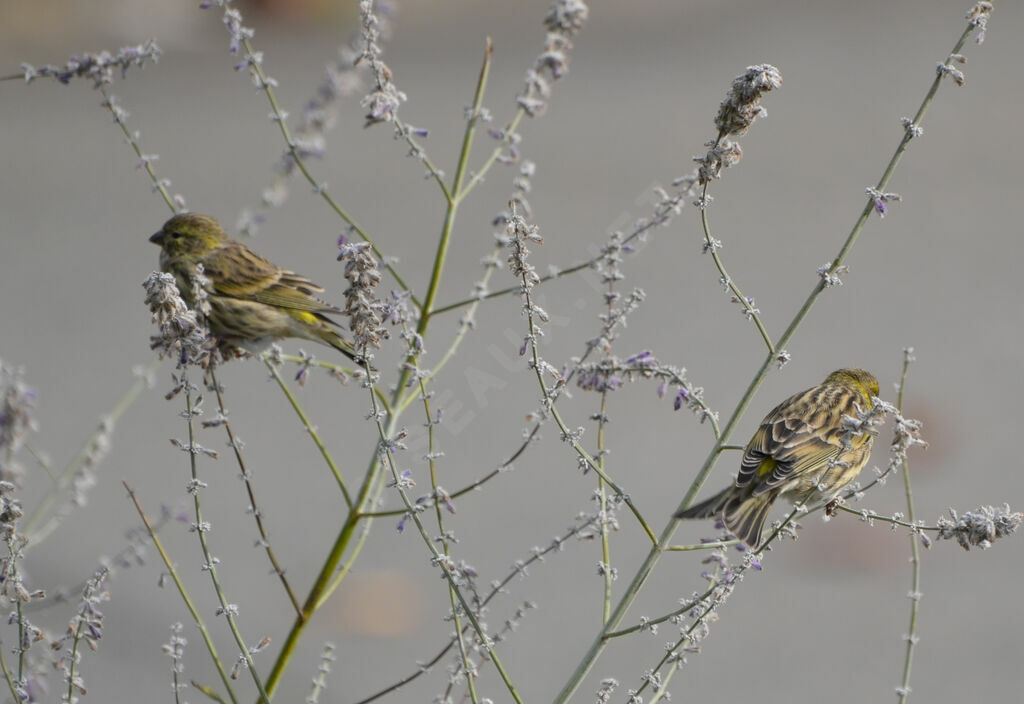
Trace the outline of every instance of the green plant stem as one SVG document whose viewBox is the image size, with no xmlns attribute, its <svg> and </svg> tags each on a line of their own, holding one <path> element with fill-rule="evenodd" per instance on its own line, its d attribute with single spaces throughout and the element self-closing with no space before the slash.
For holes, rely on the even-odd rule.
<svg viewBox="0 0 1024 704">
<path fill-rule="evenodd" d="M 470 116 L 467 122 L 459 158 L 454 175 L 450 192 L 457 195 L 461 190 L 469 159 L 476 127 L 479 118 L 493 51 L 493 41 L 488 37 L 486 43 L 485 54 L 478 80 Z M 431 277 L 423 305 L 423 314 L 420 321 L 418 332 L 424 334 L 429 321 L 439 288 L 458 208 L 459 200 L 451 199 L 448 205 L 442 230 L 438 243 Z"/>
<path fill-rule="evenodd" d="M 353 501 L 341 472 L 330 453 L 320 438 L 315 426 L 311 422 L 295 396 L 288 387 L 275 365 L 264 355 L 263 361 L 303 424 L 305 429 L 312 439 L 332 473 L 343 495 L 346 504 L 349 510 L 353 510 Z"/>
<path fill-rule="evenodd" d="M 314 611 L 320 609 L 348 575 L 364 546 L 371 530 L 374 517 L 365 512 L 358 514 L 362 524 L 361 529 L 347 554 L 347 558 L 341 562 L 334 576 L 328 585 L 323 591 L 315 605 Z M 363 505 L 375 505 L 379 500 L 385 485 L 383 472 L 376 472 L 375 479 L 368 494 L 368 499 Z"/>
<path fill-rule="evenodd" d="M 332 578 L 342 559 L 362 516 L 358 511 L 366 505 L 380 467 L 379 460 L 375 454 L 369 464 L 355 502 L 355 509 L 349 512 L 303 604 L 302 610 L 295 620 L 265 681 L 267 692 L 272 696 L 278 685 L 286 667 L 297 647 L 298 641 L 316 610 L 321 605 L 323 596 L 332 585 Z M 393 432 L 393 420 L 389 425 L 389 432 Z"/>
<path fill-rule="evenodd" d="M 18 689 L 15 684 L 7 664 L 6 659 L 3 653 L 7 651 L 1 639 L 0 642 L 0 668 L 2 671 L 12 696 L 12 701 L 17 702 L 22 700 L 18 693 Z"/>
<path fill-rule="evenodd" d="M 458 199 L 453 198 L 448 201 L 445 216 L 437 246 L 430 279 L 427 290 L 421 309 L 421 313 L 416 332 L 421 337 L 425 338 L 428 327 L 433 314 L 432 310 L 441 283 L 444 267 L 459 204 Z M 465 129 L 459 158 L 449 193 L 458 194 L 462 187 L 473 142 L 476 125 L 479 119 L 493 51 L 493 41 L 488 37 L 484 57 L 478 79 L 470 115 Z M 402 371 L 395 389 L 393 400 L 396 406 L 402 389 L 406 388 L 412 370 L 407 365 Z"/>
<path fill-rule="evenodd" d="M 507 136 L 503 143 L 494 149 L 478 170 L 474 174 L 464 188 L 453 194 L 453 198 L 456 203 L 463 201 L 468 195 L 478 184 L 482 182 L 486 174 L 494 164 L 503 151 L 508 140 Z M 514 134 L 520 122 L 526 114 L 526 109 L 519 108 L 513 118 L 503 132 L 508 136 Z"/>
<path fill-rule="evenodd" d="M 308 594 L 301 612 L 286 637 L 281 650 L 266 680 L 267 692 L 274 692 L 311 616 L 322 602 L 325 594 L 339 583 L 331 579 L 351 542 L 374 484 L 373 480 L 381 467 L 379 459 L 375 454 L 368 468 L 356 500 L 350 504 L 351 509 Z M 457 209 L 457 201 L 453 198 L 449 203 L 438 245 L 428 291 L 423 303 L 419 304 L 420 316 L 417 333 L 424 337 L 431 317 L 430 309 L 438 291 Z M 488 40 L 483 64 L 478 82 L 471 116 L 467 124 L 459 160 L 450 191 L 455 194 L 460 190 L 465 173 L 473 138 L 474 129 L 479 116 L 492 54 L 492 42 Z M 402 372 L 393 394 L 392 403 L 397 402 L 408 381 L 410 371 L 407 367 Z M 390 413 L 386 432 L 389 436 L 395 432 L 400 413 Z M 375 407 L 386 400 L 371 386 Z M 283 120 L 279 120 L 283 133 L 287 134 Z M 354 226 L 347 216 L 338 211 L 340 215 Z M 279 115 L 275 100 L 271 104 Z M 274 94 L 268 90 L 268 99 Z M 250 46 L 245 49 L 251 53 Z M 394 276 L 394 271 L 388 266 Z"/>
</svg>

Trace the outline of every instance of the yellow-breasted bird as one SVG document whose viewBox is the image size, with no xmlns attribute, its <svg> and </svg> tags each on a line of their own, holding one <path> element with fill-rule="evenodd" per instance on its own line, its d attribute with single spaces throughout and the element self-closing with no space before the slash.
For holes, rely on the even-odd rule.
<svg viewBox="0 0 1024 704">
<path fill-rule="evenodd" d="M 873 406 L 871 398 L 879 393 L 878 383 L 873 375 L 863 369 L 849 368 L 832 372 L 823 383 L 786 399 L 766 416 L 744 450 L 739 472 L 732 485 L 708 499 L 676 514 L 676 518 L 698 518 L 721 517 L 729 531 L 753 549 L 760 544 L 763 526 L 773 502 L 784 493 L 795 505 L 818 499 L 827 501 L 835 498 L 841 489 L 854 480 L 868 461 L 873 445 L 873 435 L 866 433 L 844 439 L 843 416 L 854 417 Z"/>
<path fill-rule="evenodd" d="M 188 213 L 173 216 L 148 240 L 161 247 L 160 264 L 162 270 L 173 275 L 184 300 L 191 307 L 195 306 L 192 283 L 197 263 L 201 264 L 209 284 L 205 287 L 210 308 L 207 317 L 211 333 L 225 343 L 252 351 L 258 351 L 277 339 L 298 337 L 329 345 L 354 360 L 359 361 L 354 349 L 337 331 L 338 325 L 327 315 L 342 314 L 341 310 L 317 298 L 324 289 L 302 276 L 280 267 L 257 254 L 241 243 L 228 237 L 216 219 L 200 214 Z"/>
</svg>

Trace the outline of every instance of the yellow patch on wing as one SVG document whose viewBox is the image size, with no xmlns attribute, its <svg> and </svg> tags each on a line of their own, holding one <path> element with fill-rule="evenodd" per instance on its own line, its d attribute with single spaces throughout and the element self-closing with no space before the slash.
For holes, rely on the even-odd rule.
<svg viewBox="0 0 1024 704">
<path fill-rule="evenodd" d="M 777 465 L 777 462 L 774 458 L 768 457 L 761 462 L 756 472 L 757 478 L 762 478 L 772 473 Z"/>
</svg>

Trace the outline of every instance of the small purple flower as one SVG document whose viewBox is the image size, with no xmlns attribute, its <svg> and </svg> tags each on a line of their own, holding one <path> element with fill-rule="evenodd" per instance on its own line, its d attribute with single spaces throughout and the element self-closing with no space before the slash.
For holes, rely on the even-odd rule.
<svg viewBox="0 0 1024 704">
<path fill-rule="evenodd" d="M 678 411 L 683 407 L 684 403 L 688 402 L 690 397 L 689 392 L 683 387 L 679 387 L 674 402 L 674 410 Z"/>
</svg>

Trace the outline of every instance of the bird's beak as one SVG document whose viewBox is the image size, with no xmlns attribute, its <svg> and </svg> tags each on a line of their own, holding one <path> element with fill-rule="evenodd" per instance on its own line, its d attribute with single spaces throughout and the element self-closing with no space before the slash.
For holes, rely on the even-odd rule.
<svg viewBox="0 0 1024 704">
<path fill-rule="evenodd" d="M 162 246 L 164 242 L 164 231 L 162 230 L 154 234 L 149 238 L 149 241 L 159 246 Z"/>
</svg>

